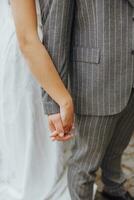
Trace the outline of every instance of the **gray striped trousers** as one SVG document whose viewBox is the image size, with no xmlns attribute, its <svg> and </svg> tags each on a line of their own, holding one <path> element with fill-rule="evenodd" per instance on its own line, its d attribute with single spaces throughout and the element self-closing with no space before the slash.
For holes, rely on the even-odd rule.
<svg viewBox="0 0 134 200">
<path fill-rule="evenodd" d="M 114 194 L 120 194 L 123 190 L 123 185 L 125 178 L 121 166 L 121 161 L 122 155 L 130 140 L 133 133 L 134 127 L 134 92 L 133 90 L 128 104 L 122 112 L 118 114 L 111 116 L 92 116 L 76 115 L 76 121 L 78 128 L 78 133 L 76 134 L 74 147 L 72 151 L 72 155 L 69 163 L 68 180 L 68 184 L 72 200 L 92 200 L 93 192 L 93 184 L 95 180 L 95 174 L 100 166 L 102 170 L 102 180 L 104 184 L 106 189 Z"/>
</svg>

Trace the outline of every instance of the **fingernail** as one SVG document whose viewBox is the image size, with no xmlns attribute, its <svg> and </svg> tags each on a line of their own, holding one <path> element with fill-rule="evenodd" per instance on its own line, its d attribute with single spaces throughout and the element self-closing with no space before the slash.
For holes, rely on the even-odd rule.
<svg viewBox="0 0 134 200">
<path fill-rule="evenodd" d="M 60 133 L 59 136 L 62 137 L 64 136 L 64 133 Z"/>
</svg>

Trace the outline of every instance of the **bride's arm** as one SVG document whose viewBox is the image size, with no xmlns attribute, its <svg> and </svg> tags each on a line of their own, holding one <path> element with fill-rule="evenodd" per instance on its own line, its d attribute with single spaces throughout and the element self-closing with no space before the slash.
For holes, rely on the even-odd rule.
<svg viewBox="0 0 134 200">
<path fill-rule="evenodd" d="M 67 105 L 68 104 L 72 104 L 72 100 L 69 94 L 61 80 L 57 71 L 56 70 L 54 65 L 47 51 L 40 41 L 37 31 L 37 18 L 36 11 L 35 0 L 11 0 L 11 5 L 15 23 L 16 27 L 16 30 L 21 51 L 28 62 L 30 68 L 32 72 L 41 85 L 44 89 L 53 99 L 53 100 L 61 106 Z"/>
</svg>

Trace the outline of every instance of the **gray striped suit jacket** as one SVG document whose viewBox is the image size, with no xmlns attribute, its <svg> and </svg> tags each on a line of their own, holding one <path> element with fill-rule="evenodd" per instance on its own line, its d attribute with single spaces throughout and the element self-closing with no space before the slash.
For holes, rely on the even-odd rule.
<svg viewBox="0 0 134 200">
<path fill-rule="evenodd" d="M 128 102 L 133 85 L 134 79 L 134 65 L 133 61 L 134 53 L 134 20 L 133 16 L 134 10 L 134 0 L 40 0 L 41 10 L 42 15 L 43 33 L 44 37 L 43 41 L 48 50 L 61 77 L 66 86 L 68 85 L 68 74 L 70 78 L 71 93 L 74 100 L 76 113 L 88 115 L 110 115 L 118 113 L 122 111 Z M 59 106 L 43 91 L 43 98 L 45 113 L 50 114 L 59 112 Z"/>
</svg>

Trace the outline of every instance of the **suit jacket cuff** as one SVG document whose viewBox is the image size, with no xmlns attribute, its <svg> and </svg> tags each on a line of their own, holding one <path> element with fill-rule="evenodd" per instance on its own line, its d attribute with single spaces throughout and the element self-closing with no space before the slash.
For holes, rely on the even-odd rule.
<svg viewBox="0 0 134 200">
<path fill-rule="evenodd" d="M 59 113 L 60 113 L 60 108 L 58 104 L 57 104 L 52 100 L 48 102 L 44 101 L 43 100 L 44 113 L 48 115 Z"/>
</svg>

